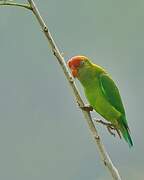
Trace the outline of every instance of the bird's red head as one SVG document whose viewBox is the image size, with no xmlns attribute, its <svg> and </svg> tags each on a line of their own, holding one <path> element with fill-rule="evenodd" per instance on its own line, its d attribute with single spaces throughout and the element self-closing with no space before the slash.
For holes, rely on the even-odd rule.
<svg viewBox="0 0 144 180">
<path fill-rule="evenodd" d="M 67 64 L 70 69 L 72 73 L 73 77 L 77 77 L 78 75 L 78 69 L 82 63 L 84 60 L 85 62 L 86 57 L 84 56 L 75 56 L 73 57 L 69 60 L 68 60 Z"/>
</svg>

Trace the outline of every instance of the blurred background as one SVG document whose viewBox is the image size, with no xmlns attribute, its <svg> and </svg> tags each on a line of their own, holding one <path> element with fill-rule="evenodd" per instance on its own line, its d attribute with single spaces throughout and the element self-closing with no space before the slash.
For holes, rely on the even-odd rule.
<svg viewBox="0 0 144 180">
<path fill-rule="evenodd" d="M 42 180 L 49 179 L 54 180 L 58 179 L 63 180 L 111 180 L 111 177 L 100 161 L 96 147 L 83 116 L 76 103 L 66 79 L 57 61 L 51 52 L 46 39 L 41 30 L 37 21 L 30 11 L 21 8 L 7 7 L 0 7 L 0 179 L 5 180 Z M 38 7 L 52 34 L 60 49 L 64 54 L 66 60 L 75 55 L 85 55 L 91 58 L 96 63 L 104 67 L 111 75 L 120 89 L 121 95 L 124 103 L 131 132 L 134 143 L 134 147 L 130 149 L 126 143 L 118 138 L 113 138 L 101 124 L 97 126 L 99 132 L 102 138 L 108 152 L 114 163 L 119 170 L 123 180 L 127 180 L 144 179 L 144 143 L 143 139 L 144 135 L 144 127 L 143 114 L 144 86 L 143 81 L 144 73 L 143 69 L 144 63 L 144 13 L 143 9 L 144 5 L 144 0 L 123 0 L 119 1 L 111 0 L 75 0 L 71 1 L 63 0 L 45 0 L 41 1 L 35 0 Z M 93 111 L 92 116 L 96 118 L 101 117 Z M 78 82 L 77 83 L 83 97 L 83 90 Z"/>
</svg>

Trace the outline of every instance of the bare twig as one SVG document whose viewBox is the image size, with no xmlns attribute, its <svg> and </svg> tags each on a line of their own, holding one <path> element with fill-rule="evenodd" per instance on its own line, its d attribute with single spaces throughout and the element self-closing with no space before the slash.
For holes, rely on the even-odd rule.
<svg viewBox="0 0 144 180">
<path fill-rule="evenodd" d="M 60 65 L 61 66 L 66 77 L 69 82 L 71 89 L 72 87 L 73 93 L 79 105 L 82 107 L 84 106 L 84 103 L 81 97 L 74 81 L 70 73 L 69 72 L 66 64 L 63 57 L 62 56 L 51 35 L 48 28 L 45 23 L 38 10 L 33 0 L 28 0 L 29 3 L 32 8 L 32 10 L 36 17 L 47 39 L 52 49 L 53 53 L 56 57 Z M 104 146 L 98 133 L 96 128 L 95 127 L 91 117 L 90 112 L 89 112 L 82 110 L 83 113 L 90 129 L 94 139 L 97 145 L 98 149 L 101 159 L 106 167 L 107 167 L 112 176 L 114 180 L 121 180 L 120 176 L 117 169 L 116 169 L 111 160 Z"/>
<path fill-rule="evenodd" d="M 33 0 L 27 0 L 29 3 L 29 5 L 25 4 L 21 4 L 9 2 L 10 3 L 6 2 L 0 3 L 0 5 L 6 5 L 23 7 L 28 9 L 32 11 L 36 17 L 47 39 L 49 43 L 53 53 L 56 57 L 69 83 L 69 84 L 73 91 L 74 97 L 75 95 L 76 100 L 80 107 L 84 107 L 84 103 L 80 95 L 72 76 L 71 75 L 68 69 L 63 57 L 55 43 L 49 31 L 49 30 L 40 14 Z M 118 171 L 114 165 L 113 164 L 103 144 L 96 128 L 92 120 L 90 112 L 86 111 L 81 108 L 81 109 L 88 124 L 88 126 L 97 145 L 97 148 L 101 159 L 105 166 L 109 171 L 113 179 L 114 180 L 121 180 L 121 178 Z"/>
<path fill-rule="evenodd" d="M 32 10 L 30 5 L 28 4 L 24 4 L 12 2 L 2 1 L 4 2 L 0 2 L 0 6 L 9 6 L 22 7 L 27 9 Z"/>
</svg>

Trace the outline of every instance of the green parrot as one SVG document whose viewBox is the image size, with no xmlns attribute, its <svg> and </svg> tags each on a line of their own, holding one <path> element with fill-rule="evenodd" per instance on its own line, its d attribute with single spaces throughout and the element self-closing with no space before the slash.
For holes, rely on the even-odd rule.
<svg viewBox="0 0 144 180">
<path fill-rule="evenodd" d="M 133 147 L 133 143 L 132 140 L 130 136 L 130 132 L 126 118 L 124 107 L 121 99 L 119 91 L 113 80 L 111 78 L 109 74 L 101 67 L 93 63 L 92 63 L 90 59 L 84 56 L 74 56 L 67 62 L 68 66 L 70 69 L 74 78 L 77 78 L 83 86 L 86 97 L 92 108 L 109 122 L 115 129 L 118 133 L 119 135 L 123 134 L 122 135 L 131 148 L 132 145 Z"/>
</svg>

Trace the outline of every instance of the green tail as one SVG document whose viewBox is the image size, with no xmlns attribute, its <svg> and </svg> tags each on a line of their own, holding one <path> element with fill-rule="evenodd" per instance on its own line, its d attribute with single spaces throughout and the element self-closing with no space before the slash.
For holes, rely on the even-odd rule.
<svg viewBox="0 0 144 180">
<path fill-rule="evenodd" d="M 120 125 L 119 123 L 120 127 L 120 130 L 124 138 L 129 145 L 130 148 L 131 146 L 132 148 L 133 144 L 130 134 L 130 131 L 126 121 L 125 117 L 121 117 L 120 120 Z"/>
</svg>

